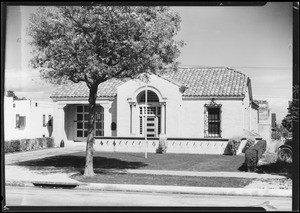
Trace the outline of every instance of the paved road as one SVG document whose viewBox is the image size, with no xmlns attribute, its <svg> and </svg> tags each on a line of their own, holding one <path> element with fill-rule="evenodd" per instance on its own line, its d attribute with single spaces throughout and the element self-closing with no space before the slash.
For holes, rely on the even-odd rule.
<svg viewBox="0 0 300 213">
<path fill-rule="evenodd" d="M 64 189 L 51 189 L 31 187 L 14 187 L 8 186 L 6 189 L 6 205 L 9 206 L 143 206 L 164 206 L 191 207 L 212 206 L 216 207 L 220 206 L 225 207 L 242 207 L 249 206 L 256 207 L 260 206 L 269 211 L 291 211 L 292 205 L 292 199 L 285 197 L 261 197 L 239 196 L 227 196 L 205 195 L 177 194 L 149 193 L 143 193 L 102 191 L 92 190 Z"/>
</svg>

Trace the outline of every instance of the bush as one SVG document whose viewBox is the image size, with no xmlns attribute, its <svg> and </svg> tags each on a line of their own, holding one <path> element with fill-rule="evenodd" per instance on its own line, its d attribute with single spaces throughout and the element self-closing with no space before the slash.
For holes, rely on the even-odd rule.
<svg viewBox="0 0 300 213">
<path fill-rule="evenodd" d="M 36 138 L 38 145 L 39 148 L 44 148 L 45 147 L 44 144 L 44 138 Z"/>
<path fill-rule="evenodd" d="M 228 151 L 224 151 L 226 152 L 226 154 L 232 155 L 236 155 L 236 153 L 238 149 L 241 142 L 240 139 L 236 138 L 233 138 L 229 139 L 226 149 Z"/>
<path fill-rule="evenodd" d="M 253 149 L 247 149 L 245 153 L 245 163 L 247 166 L 247 170 L 251 172 L 254 172 L 256 169 L 258 161 L 258 154 L 257 150 Z"/>
<path fill-rule="evenodd" d="M 255 139 L 251 138 L 248 138 L 246 143 L 243 149 L 242 148 L 242 153 L 245 153 L 247 149 L 248 149 L 255 144 Z"/>
<path fill-rule="evenodd" d="M 21 147 L 20 140 L 12 140 L 11 143 L 11 151 L 13 152 L 17 152 L 21 151 Z"/>
<path fill-rule="evenodd" d="M 11 144 L 11 141 L 6 141 L 4 145 L 4 152 L 7 153 L 13 152 Z"/>
<path fill-rule="evenodd" d="M 265 140 L 261 140 L 259 141 L 253 146 L 249 148 L 252 148 L 258 151 L 258 156 L 259 160 L 261 158 L 263 153 L 265 153 L 266 149 L 266 142 Z"/>
<path fill-rule="evenodd" d="M 245 155 L 245 162 L 248 168 L 251 172 L 255 171 L 258 161 L 262 156 L 262 155 L 266 150 L 266 142 L 265 140 L 261 140 L 246 150 Z"/>
<path fill-rule="evenodd" d="M 43 138 L 27 139 L 15 140 L 5 141 L 4 148 L 4 152 L 6 153 L 10 153 L 22 151 L 35 150 L 42 148 L 51 148 L 55 146 L 53 138 L 49 137 L 45 137 Z"/>
<path fill-rule="evenodd" d="M 46 138 L 47 148 L 53 148 L 55 144 L 54 143 L 54 139 L 50 137 L 48 138 Z"/>
<path fill-rule="evenodd" d="M 162 136 L 160 136 L 159 139 L 159 145 L 157 149 L 156 148 L 156 153 L 166 153 L 167 149 L 167 138 Z"/>
<path fill-rule="evenodd" d="M 282 136 L 282 134 L 280 132 L 276 131 L 272 131 L 271 136 L 272 139 L 275 140 L 280 140 Z"/>
</svg>

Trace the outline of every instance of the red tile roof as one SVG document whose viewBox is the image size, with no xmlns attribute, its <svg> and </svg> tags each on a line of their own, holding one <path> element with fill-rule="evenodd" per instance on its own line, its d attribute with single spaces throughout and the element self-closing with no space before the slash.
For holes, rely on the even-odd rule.
<svg viewBox="0 0 300 213">
<path fill-rule="evenodd" d="M 247 86 L 248 77 L 244 74 L 235 70 L 229 68 L 221 67 L 202 67 L 198 68 L 180 68 L 175 72 L 169 72 L 161 76 L 163 78 L 177 85 L 181 84 L 187 87 L 182 96 L 189 97 L 212 97 L 216 96 L 220 97 L 240 97 L 245 94 L 245 90 Z M 51 98 L 84 98 L 88 97 L 88 89 L 85 83 L 79 83 L 75 84 L 68 84 L 60 86 L 54 92 L 51 96 Z M 98 97 L 115 97 L 117 94 L 117 87 L 126 82 L 118 79 L 111 79 L 107 81 L 100 84 L 98 88 Z"/>
<path fill-rule="evenodd" d="M 210 96 L 220 96 L 224 97 L 233 96 L 244 96 L 248 78 L 245 74 L 229 68 L 221 67 L 202 67 L 200 68 L 190 68 L 180 69 L 176 72 L 165 74 L 165 78 L 169 78 L 180 82 L 188 87 L 184 92 L 183 96 L 191 97 Z"/>
</svg>

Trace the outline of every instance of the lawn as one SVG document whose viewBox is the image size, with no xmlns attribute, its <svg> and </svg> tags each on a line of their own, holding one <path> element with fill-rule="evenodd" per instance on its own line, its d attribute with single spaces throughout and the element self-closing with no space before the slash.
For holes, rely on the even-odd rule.
<svg viewBox="0 0 300 213">
<path fill-rule="evenodd" d="M 244 156 L 242 155 L 231 156 L 227 155 L 214 155 L 192 154 L 176 154 L 168 153 L 164 154 L 148 153 L 146 160 L 143 153 L 130 153 L 108 152 L 94 152 L 94 166 L 95 170 L 100 169 L 135 169 L 158 170 L 192 171 L 211 172 L 218 172 L 222 171 L 229 172 L 242 172 L 238 169 L 244 164 Z M 85 165 L 85 152 L 78 152 L 75 153 L 50 157 L 35 160 L 19 162 L 17 165 L 33 167 L 69 167 L 75 168 L 82 170 Z"/>
<path fill-rule="evenodd" d="M 129 153 L 107 152 L 94 152 L 94 165 L 95 177 L 86 177 L 82 176 L 85 165 L 85 152 L 79 152 L 68 154 L 21 162 L 16 163 L 14 165 L 25 166 L 33 170 L 40 170 L 45 173 L 66 172 L 78 172 L 71 177 L 82 182 L 92 183 L 129 184 L 173 185 L 207 187 L 245 187 L 254 180 L 252 179 L 216 177 L 198 177 L 182 176 L 160 175 L 139 174 L 125 173 L 122 169 L 151 170 L 195 171 L 206 172 L 244 172 L 244 155 L 231 156 L 227 155 L 214 155 L 192 154 L 175 154 L 169 153 L 163 154 L 149 153 L 146 160 L 143 153 Z M 260 166 L 260 168 L 272 174 L 275 170 L 273 164 Z M 117 173 L 116 170 L 122 170 Z"/>
<path fill-rule="evenodd" d="M 139 174 L 135 174 L 123 173 L 105 172 L 103 173 L 98 173 L 92 177 L 85 177 L 80 174 L 73 175 L 72 178 L 81 182 L 90 183 L 96 183 L 119 184 L 127 184 L 158 185 L 181 186 L 185 186 L 208 187 L 215 187 L 238 188 L 242 188 L 251 183 L 255 179 L 245 178 L 235 178 L 229 177 L 231 178 L 217 177 L 200 177 L 182 176 L 160 175 Z"/>
</svg>

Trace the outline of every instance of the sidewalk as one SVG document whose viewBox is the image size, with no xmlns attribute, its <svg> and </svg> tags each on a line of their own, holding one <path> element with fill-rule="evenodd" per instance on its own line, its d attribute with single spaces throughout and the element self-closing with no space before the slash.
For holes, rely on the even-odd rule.
<svg viewBox="0 0 300 213">
<path fill-rule="evenodd" d="M 265 196 L 292 197 L 292 190 L 280 189 L 240 188 L 229 188 L 207 187 L 175 186 L 144 185 L 120 184 L 107 184 L 83 183 L 70 178 L 70 176 L 79 172 L 70 170 L 67 172 L 63 169 L 58 169 L 50 166 L 48 171 L 45 167 L 44 170 L 31 170 L 26 167 L 11 165 L 5 165 L 5 179 L 6 185 L 21 186 L 29 186 L 34 187 L 33 183 L 40 183 L 58 185 L 72 185 L 76 186 L 76 189 L 87 190 L 119 191 L 149 192 L 172 193 L 203 194 L 251 196 Z M 126 170 L 110 170 L 116 172 L 142 174 L 162 175 L 183 176 L 210 177 L 228 177 L 247 178 L 270 179 L 281 179 L 286 177 L 277 175 L 250 173 L 244 172 L 203 172 L 181 171 L 149 170 L 137 170 L 130 169 Z M 31 154 L 21 153 L 16 153 L 5 155 L 5 160 L 6 164 L 26 160 L 41 158 L 75 152 L 84 150 L 85 147 L 79 146 L 77 147 L 61 148 L 45 150 L 33 151 Z M 37 151 L 36 155 L 32 153 Z"/>
</svg>

